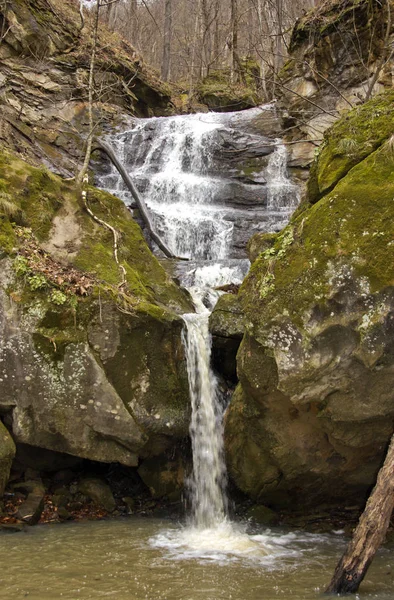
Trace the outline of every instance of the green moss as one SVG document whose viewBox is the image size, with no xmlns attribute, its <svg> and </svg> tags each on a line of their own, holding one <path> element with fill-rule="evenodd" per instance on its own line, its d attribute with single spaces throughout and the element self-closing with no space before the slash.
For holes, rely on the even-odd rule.
<svg viewBox="0 0 394 600">
<path fill-rule="evenodd" d="M 252 266 L 249 274 L 241 288 L 240 295 L 245 312 L 252 322 L 261 324 L 283 314 L 288 315 L 295 323 L 302 326 L 304 312 L 319 303 L 324 303 L 331 284 L 330 279 L 348 271 L 352 273 L 353 282 L 365 282 L 372 292 L 377 292 L 394 283 L 394 161 L 385 147 L 381 147 L 348 172 L 331 193 L 296 218 L 283 231 L 271 249 L 262 253 Z"/>
<path fill-rule="evenodd" d="M 16 213 L 19 213 L 21 222 L 31 227 L 36 237 L 41 240 L 47 239 L 52 223 L 53 218 L 60 207 L 65 194 L 69 188 L 63 183 L 61 179 L 43 168 L 41 169 L 34 168 L 8 152 L 2 151 L 0 155 L 0 187 L 6 191 L 16 208 Z"/>
<path fill-rule="evenodd" d="M 213 109 L 223 109 L 227 108 L 234 109 L 241 109 L 256 106 L 261 100 L 249 76 L 250 85 L 234 84 L 230 84 L 230 75 L 228 71 L 225 70 L 221 71 L 212 71 L 198 86 L 196 91 L 199 100 Z"/>
<path fill-rule="evenodd" d="M 311 171 L 308 187 L 309 199 L 314 202 L 332 189 L 336 184 L 349 170 L 374 151 L 393 134 L 393 113 L 394 91 L 389 91 L 374 98 L 364 105 L 352 110 L 329 129 L 325 134 L 325 141 Z"/>
<path fill-rule="evenodd" d="M 8 218 L 4 217 L 0 217 L 0 249 L 9 254 L 15 249 L 17 243 L 15 233 L 11 223 Z"/>
<path fill-rule="evenodd" d="M 64 181 L 44 168 L 37 169 L 5 151 L 0 153 L 0 190 L 6 190 L 21 216 L 21 223 L 32 230 L 32 235 L 40 241 L 46 241 L 50 238 L 53 220 L 60 210 L 67 211 L 70 205 L 81 228 L 82 243 L 76 255 L 72 253 L 67 257 L 69 263 L 90 274 L 103 283 L 116 287 L 122 282 L 122 273 L 114 258 L 113 249 L 113 233 L 107 228 L 94 221 L 84 208 L 79 191 L 71 184 Z M 89 206 L 95 215 L 115 228 L 119 234 L 118 247 L 118 258 L 126 272 L 127 287 L 124 291 L 136 301 L 144 301 L 147 305 L 158 304 L 183 313 L 192 310 L 188 297 L 172 280 L 148 248 L 139 226 L 135 223 L 125 205 L 118 199 L 105 192 L 90 187 L 88 194 Z M 0 248 L 9 253 L 18 245 L 9 217 L 0 213 Z"/>
</svg>

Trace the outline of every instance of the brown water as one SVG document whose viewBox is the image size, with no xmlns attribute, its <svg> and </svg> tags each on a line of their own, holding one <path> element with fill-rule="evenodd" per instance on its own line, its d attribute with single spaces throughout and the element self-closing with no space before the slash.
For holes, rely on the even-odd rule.
<svg viewBox="0 0 394 600">
<path fill-rule="evenodd" d="M 316 535 L 279 530 L 263 531 L 249 536 L 239 530 L 222 525 L 217 531 L 200 531 L 186 530 L 174 523 L 150 519 L 132 518 L 126 520 L 40 526 L 29 529 L 27 533 L 0 536 L 0 599 L 9 600 L 79 600 L 107 598 L 117 600 L 269 600 L 285 599 L 300 600 L 317 600 L 329 580 L 344 543 L 341 535 Z M 362 599 L 390 600 L 394 599 L 394 550 L 383 549 L 376 558 L 357 598 Z"/>
</svg>

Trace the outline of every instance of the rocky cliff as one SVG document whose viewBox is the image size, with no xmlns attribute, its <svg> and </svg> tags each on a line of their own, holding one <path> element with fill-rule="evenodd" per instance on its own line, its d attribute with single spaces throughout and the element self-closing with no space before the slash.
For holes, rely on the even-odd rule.
<svg viewBox="0 0 394 600">
<path fill-rule="evenodd" d="M 86 108 L 90 58 L 92 50 L 92 17 L 85 8 L 85 23 L 81 22 L 77 2 L 61 2 L 57 0 L 8 0 L 0 4 L 0 141 L 3 146 L 23 154 L 31 161 L 38 165 L 43 163 L 54 171 L 67 176 L 73 175 L 83 150 L 83 140 L 88 131 Z M 121 123 L 132 115 L 145 116 L 167 113 L 172 110 L 171 89 L 157 78 L 156 74 L 147 67 L 129 44 L 100 26 L 98 40 L 96 69 L 94 78 L 95 124 L 97 133 Z"/>
<path fill-rule="evenodd" d="M 113 256 L 113 233 L 90 217 L 74 187 L 42 168 L 36 169 L 8 152 L 2 152 L 0 164 L 0 331 L 0 411 L 16 442 L 90 459 L 136 466 L 139 460 L 162 453 L 187 434 L 189 418 L 188 383 L 181 340 L 182 320 L 178 314 L 192 309 L 189 299 L 168 276 L 149 250 L 138 227 L 121 201 L 93 188 L 88 191 L 88 203 L 93 214 L 116 229 L 120 237 L 118 256 L 126 276 L 125 282 Z M 4 465 L 8 464 L 11 446 L 4 435 Z"/>
<path fill-rule="evenodd" d="M 284 126 L 289 140 L 302 142 L 291 147 L 291 165 L 308 165 L 313 158 L 315 149 L 320 145 L 325 130 L 343 114 L 353 107 L 362 103 L 371 96 L 393 86 L 393 58 L 394 24 L 391 15 L 394 9 L 394 2 L 382 3 L 377 0 L 327 0 L 296 22 L 292 35 L 289 50 L 290 57 L 280 73 L 279 104 L 284 111 Z"/>
</svg>

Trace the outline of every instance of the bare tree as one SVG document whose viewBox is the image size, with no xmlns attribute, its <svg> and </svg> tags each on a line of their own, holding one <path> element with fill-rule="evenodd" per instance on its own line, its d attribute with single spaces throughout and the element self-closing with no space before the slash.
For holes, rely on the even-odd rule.
<svg viewBox="0 0 394 600">
<path fill-rule="evenodd" d="M 165 0 L 164 13 L 164 24 L 163 47 L 163 53 L 161 69 L 161 76 L 164 81 L 168 81 L 170 73 L 171 59 L 171 50 L 172 28 L 172 0 Z"/>
</svg>

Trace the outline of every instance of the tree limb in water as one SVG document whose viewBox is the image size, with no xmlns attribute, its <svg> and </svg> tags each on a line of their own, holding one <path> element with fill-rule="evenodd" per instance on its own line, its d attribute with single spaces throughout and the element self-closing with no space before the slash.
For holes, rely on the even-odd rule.
<svg viewBox="0 0 394 600">
<path fill-rule="evenodd" d="M 351 593 L 357 591 L 372 561 L 377 550 L 384 540 L 394 506 L 394 436 L 393 434 L 384 464 L 379 472 L 376 484 L 371 494 L 351 540 L 337 566 L 330 584 L 325 593 Z"/>
<path fill-rule="evenodd" d="M 146 205 L 123 165 L 118 159 L 114 151 L 110 145 L 96 138 L 91 152 L 99 150 L 105 153 L 118 171 L 130 192 L 135 200 L 145 224 L 151 237 L 157 245 L 168 258 L 177 258 L 166 245 L 155 231 Z M 181 259 L 185 261 L 189 259 Z"/>
</svg>

